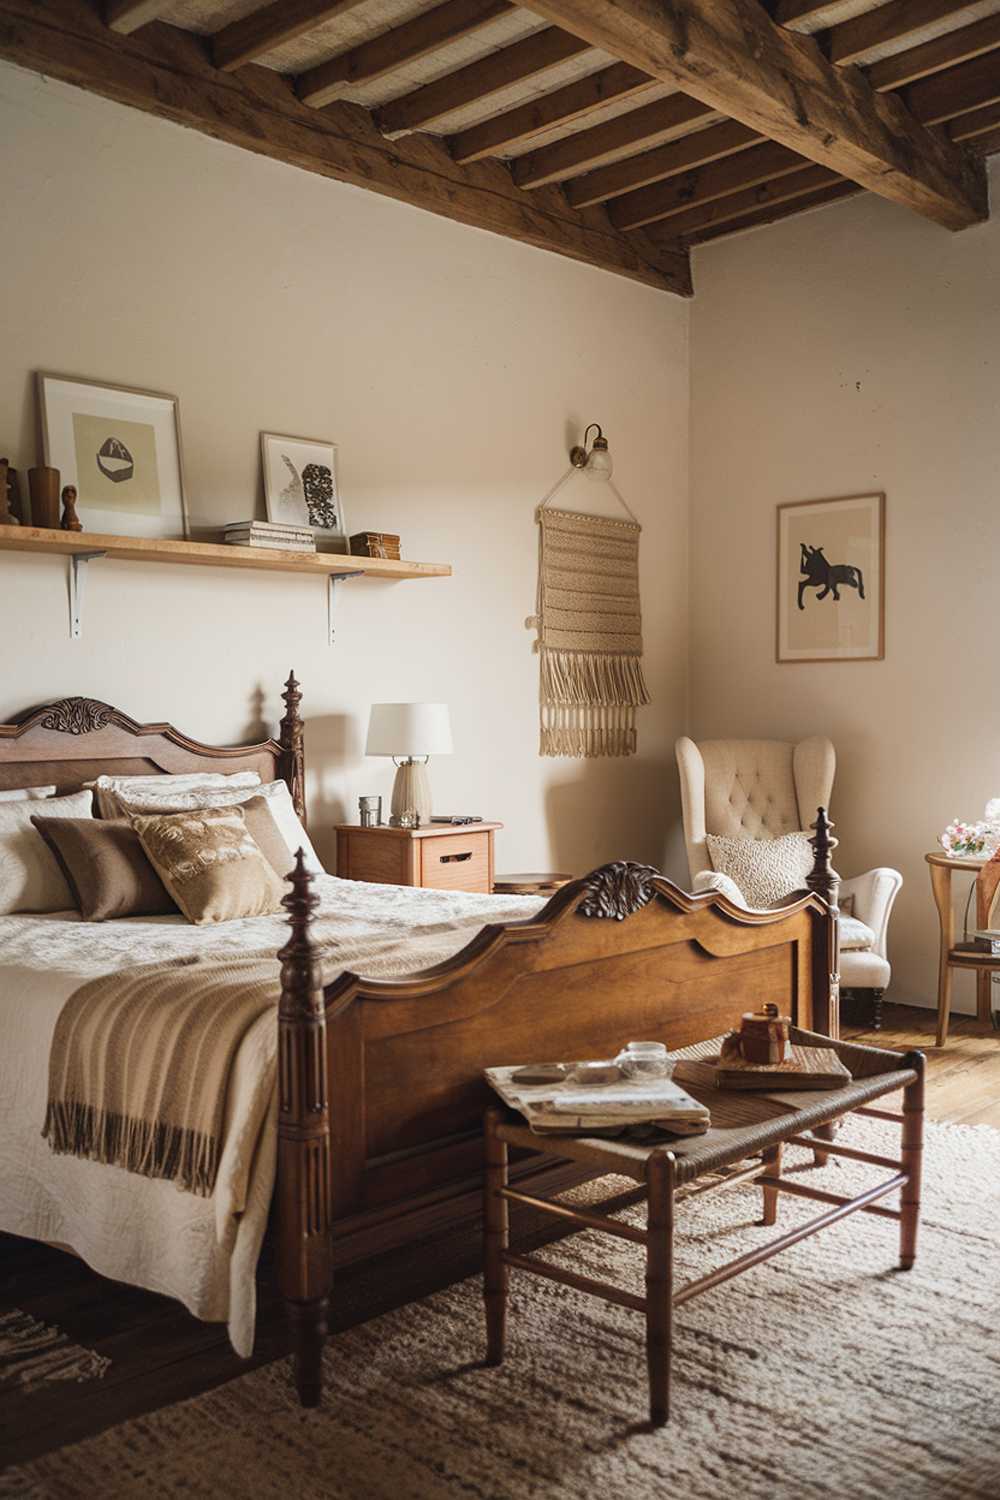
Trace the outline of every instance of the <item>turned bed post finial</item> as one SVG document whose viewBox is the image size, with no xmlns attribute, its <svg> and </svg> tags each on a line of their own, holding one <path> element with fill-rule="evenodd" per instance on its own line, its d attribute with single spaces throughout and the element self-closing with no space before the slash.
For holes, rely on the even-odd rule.
<svg viewBox="0 0 1000 1500">
<path fill-rule="evenodd" d="M 839 1036 L 839 893 L 840 877 L 833 867 L 831 857 L 838 843 L 832 832 L 835 825 L 829 820 L 825 808 L 819 806 L 810 842 L 814 850 L 814 863 L 806 882 L 807 888 L 826 902 L 832 919 L 829 924 L 826 952 L 820 955 L 825 977 L 820 976 L 818 963 L 814 995 L 815 1013 L 813 1019 L 814 1028 L 835 1038 Z"/>
<path fill-rule="evenodd" d="M 322 1357 L 327 1334 L 328 1301 L 332 1282 L 331 1150 L 324 994 L 316 947 L 309 931 L 320 898 L 310 889 L 315 879 L 305 866 L 304 852 L 300 847 L 289 879 L 290 889 L 281 902 L 288 912 L 291 936 L 279 955 L 281 966 L 278 1061 L 277 1262 L 279 1287 L 291 1320 L 296 1386 L 303 1406 L 318 1406 L 322 1387 Z"/>
<path fill-rule="evenodd" d="M 296 813 L 305 824 L 306 819 L 304 773 L 304 725 L 299 711 L 302 695 L 299 683 L 291 669 L 282 697 L 287 710 L 279 725 L 279 742 L 283 751 L 280 765 L 281 775 L 289 787 Z"/>
</svg>

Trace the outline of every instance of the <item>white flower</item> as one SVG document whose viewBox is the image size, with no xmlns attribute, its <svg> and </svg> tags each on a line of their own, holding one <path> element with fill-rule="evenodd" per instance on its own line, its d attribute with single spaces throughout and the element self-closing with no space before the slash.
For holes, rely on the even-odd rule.
<svg viewBox="0 0 1000 1500">
<path fill-rule="evenodd" d="M 1000 822 L 1000 798 L 992 798 L 987 803 L 984 812 L 984 818 L 987 823 L 996 823 Z"/>
</svg>

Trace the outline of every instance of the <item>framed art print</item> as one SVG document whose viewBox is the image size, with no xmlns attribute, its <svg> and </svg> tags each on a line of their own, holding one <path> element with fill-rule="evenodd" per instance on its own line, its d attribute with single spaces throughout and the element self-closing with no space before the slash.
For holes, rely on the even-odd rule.
<svg viewBox="0 0 1000 1500">
<path fill-rule="evenodd" d="M 883 659 L 884 655 L 885 495 L 879 493 L 826 500 L 792 503 L 778 506 L 777 591 L 777 662 Z"/>
<path fill-rule="evenodd" d="M 336 446 L 330 442 L 261 432 L 261 444 L 267 518 L 273 523 L 312 527 L 318 544 L 324 538 L 331 544 L 326 550 L 349 552 L 347 528 L 337 482 Z"/>
<path fill-rule="evenodd" d="M 61 485 L 74 484 L 78 492 L 78 512 L 86 530 L 138 537 L 183 538 L 189 534 L 182 473 L 178 400 L 172 395 L 39 372 L 37 376 L 44 462 L 59 471 Z"/>
</svg>

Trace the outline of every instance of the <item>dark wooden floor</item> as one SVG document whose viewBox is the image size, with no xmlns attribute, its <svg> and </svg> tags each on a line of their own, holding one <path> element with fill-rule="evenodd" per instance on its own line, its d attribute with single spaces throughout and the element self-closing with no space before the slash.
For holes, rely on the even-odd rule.
<svg viewBox="0 0 1000 1500">
<path fill-rule="evenodd" d="M 234 1356 L 223 1327 L 199 1323 L 171 1300 L 103 1280 L 72 1256 L 8 1236 L 0 1236 L 0 1313 L 16 1307 L 61 1330 L 75 1342 L 109 1357 L 112 1363 L 103 1380 L 48 1387 L 28 1397 L 6 1394 L 0 1408 L 0 1463 L 21 1462 L 141 1414 L 204 1391 L 285 1354 L 283 1320 L 266 1258 L 260 1274 L 257 1352 L 248 1364 Z M 928 1011 L 888 1007 L 881 1033 L 845 1026 L 845 1033 L 893 1048 L 921 1047 L 927 1052 L 929 1067 L 927 1106 L 931 1118 L 1000 1126 L 1000 1034 L 968 1018 L 955 1018 L 946 1050 L 934 1049 L 934 1015 Z M 338 1331 L 474 1273 L 479 1263 L 479 1231 L 470 1229 L 424 1245 L 419 1254 L 405 1248 L 339 1274 L 334 1301 L 333 1328 Z"/>
</svg>

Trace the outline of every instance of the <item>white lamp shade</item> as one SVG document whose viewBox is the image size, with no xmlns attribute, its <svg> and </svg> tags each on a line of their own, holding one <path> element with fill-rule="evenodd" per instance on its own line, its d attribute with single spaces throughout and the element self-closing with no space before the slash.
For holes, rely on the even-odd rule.
<svg viewBox="0 0 1000 1500">
<path fill-rule="evenodd" d="M 366 749 L 366 755 L 399 757 L 450 754 L 453 748 L 448 704 L 440 703 L 384 703 L 371 706 Z"/>
</svg>

